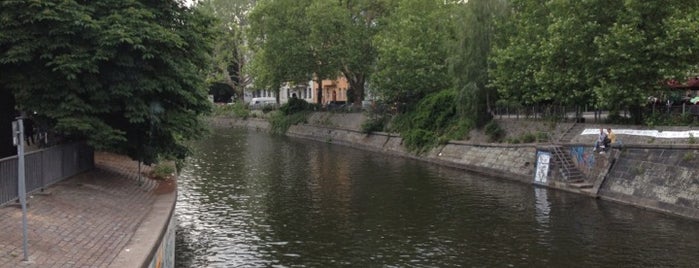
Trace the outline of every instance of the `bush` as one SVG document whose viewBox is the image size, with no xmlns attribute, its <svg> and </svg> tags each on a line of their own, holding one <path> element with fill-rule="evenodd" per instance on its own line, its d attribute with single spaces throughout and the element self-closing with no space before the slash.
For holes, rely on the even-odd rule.
<svg viewBox="0 0 699 268">
<path fill-rule="evenodd" d="M 232 111 L 234 116 L 239 118 L 246 119 L 250 116 L 250 111 L 245 103 L 241 101 L 229 106 L 232 106 Z"/>
<path fill-rule="evenodd" d="M 428 148 L 436 145 L 437 137 L 433 132 L 422 129 L 415 129 L 407 131 L 403 135 L 403 140 L 408 150 L 414 152 L 419 153 L 424 151 Z"/>
<path fill-rule="evenodd" d="M 385 126 L 387 122 L 387 118 L 389 118 L 385 115 L 374 115 L 376 116 L 372 116 L 365 121 L 361 124 L 361 132 L 364 133 L 369 133 L 377 131 L 383 131 Z"/>
<path fill-rule="evenodd" d="M 301 123 L 306 123 L 309 112 L 298 112 L 290 115 L 286 115 L 280 111 L 272 113 L 269 119 L 270 124 L 272 133 L 281 135 L 285 134 L 288 129 L 291 125 L 295 125 Z"/>
<path fill-rule="evenodd" d="M 171 165 L 167 164 L 163 163 L 165 164 L 160 164 L 154 167 L 150 173 L 149 176 L 150 178 L 158 180 L 164 180 L 172 178 L 175 173 L 175 167 Z"/>
<path fill-rule="evenodd" d="M 691 161 L 695 159 L 695 154 L 692 152 L 686 152 L 683 156 L 683 161 L 687 162 Z"/>
<path fill-rule="evenodd" d="M 485 127 L 485 134 L 489 137 L 489 141 L 492 142 L 501 142 L 505 135 L 505 131 L 498 125 L 496 121 L 490 121 Z"/>
<path fill-rule="evenodd" d="M 309 103 L 302 99 L 296 98 L 291 98 L 288 102 L 280 107 L 280 110 L 283 114 L 288 115 L 308 110 L 310 109 Z"/>
<path fill-rule="evenodd" d="M 536 141 L 537 139 L 535 135 L 531 133 L 527 132 L 528 133 L 523 134 L 521 138 L 522 143 L 532 143 Z"/>
<path fill-rule="evenodd" d="M 389 131 L 393 131 L 400 132 L 405 142 L 407 148 L 412 151 L 424 151 L 429 147 L 452 140 L 465 138 L 473 126 L 473 121 L 461 118 L 457 112 L 457 103 L 456 105 L 457 94 L 455 90 L 451 89 L 447 89 L 426 96 L 411 110 L 396 116 L 391 123 Z"/>
<path fill-rule="evenodd" d="M 444 144 L 451 140 L 460 140 L 468 138 L 468 134 L 473 127 L 473 122 L 468 120 L 459 120 L 456 124 L 449 127 L 445 132 L 440 139 L 439 143 Z"/>
<path fill-rule="evenodd" d="M 519 144 L 520 142 L 521 141 L 517 138 L 509 138 L 505 139 L 506 144 L 507 143 L 514 144 Z"/>
<path fill-rule="evenodd" d="M 690 144 L 694 144 L 696 143 L 696 139 L 692 133 L 689 133 L 688 143 Z"/>
<path fill-rule="evenodd" d="M 539 131 L 536 134 L 536 141 L 539 142 L 548 142 L 550 140 L 549 137 L 548 133 Z"/>
<path fill-rule="evenodd" d="M 265 114 L 270 112 L 276 109 L 277 108 L 273 105 L 264 105 L 262 108 L 262 112 L 265 113 Z"/>
<path fill-rule="evenodd" d="M 232 104 L 216 105 L 214 106 L 213 115 L 216 116 L 230 116 L 239 118 L 246 119 L 250 116 L 250 111 L 247 106 L 244 102 L 237 102 Z"/>
</svg>

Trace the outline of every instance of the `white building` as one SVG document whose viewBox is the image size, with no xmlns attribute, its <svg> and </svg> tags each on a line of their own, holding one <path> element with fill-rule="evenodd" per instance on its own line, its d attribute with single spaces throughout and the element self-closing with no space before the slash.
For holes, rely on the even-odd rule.
<svg viewBox="0 0 699 268">
<path fill-rule="evenodd" d="M 314 94 L 311 89 L 312 82 L 310 80 L 308 83 L 304 83 L 296 84 L 288 82 L 284 83 L 280 88 L 280 96 L 279 98 L 280 104 L 285 104 L 291 98 L 295 95 L 298 98 L 306 100 L 308 102 L 312 102 Z M 244 91 L 244 95 L 243 99 L 245 103 L 249 103 L 253 98 L 262 97 L 276 97 L 276 93 L 272 90 L 252 90 L 253 86 L 251 85 Z"/>
</svg>

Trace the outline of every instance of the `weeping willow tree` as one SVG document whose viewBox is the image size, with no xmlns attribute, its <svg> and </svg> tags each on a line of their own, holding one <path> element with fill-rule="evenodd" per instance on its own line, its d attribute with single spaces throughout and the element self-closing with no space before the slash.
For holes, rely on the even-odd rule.
<svg viewBox="0 0 699 268">
<path fill-rule="evenodd" d="M 449 60 L 449 69 L 455 87 L 458 91 L 457 104 L 458 115 L 465 120 L 472 120 L 477 127 L 482 127 L 490 120 L 492 107 L 497 97 L 496 89 L 488 85 L 488 67 L 492 44 L 495 38 L 497 22 L 507 14 L 507 0 L 472 0 L 461 5 L 457 15 L 456 28 L 464 30 L 455 32 L 455 42 L 451 48 L 452 56 Z"/>
</svg>

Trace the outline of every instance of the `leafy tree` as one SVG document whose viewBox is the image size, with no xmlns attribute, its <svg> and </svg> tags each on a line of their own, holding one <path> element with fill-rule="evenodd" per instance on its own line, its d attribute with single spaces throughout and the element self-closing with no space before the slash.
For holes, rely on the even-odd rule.
<svg viewBox="0 0 699 268">
<path fill-rule="evenodd" d="M 204 129 L 199 116 L 210 110 L 204 78 L 208 72 L 212 40 L 211 19 L 175 1 L 103 0 L 86 1 L 68 0 L 38 0 L 34 1 L 4 1 L 0 3 L 0 90 L 11 90 L 20 109 L 35 112 L 46 119 L 55 130 L 70 138 L 85 139 L 97 149 L 115 150 L 147 163 L 156 162 L 160 156 L 184 158 L 186 151 L 184 141 L 199 136 Z"/>
<path fill-rule="evenodd" d="M 458 105 L 460 117 L 473 121 L 478 126 L 483 126 L 490 118 L 490 112 L 497 95 L 496 90 L 488 84 L 488 62 L 496 32 L 496 22 L 507 14 L 507 2 L 500 0 L 473 0 L 463 4 L 457 5 L 458 16 L 456 21 L 455 42 L 451 49 L 449 65 L 450 73 L 454 80 L 455 87 L 459 89 Z"/>
<path fill-rule="evenodd" d="M 616 113 L 620 107 L 629 107 L 634 122 L 642 123 L 642 107 L 647 103 L 647 99 L 661 89 L 664 81 L 679 74 L 685 74 L 689 71 L 696 71 L 697 45 L 696 38 L 697 22 L 696 11 L 688 11 L 697 5 L 697 1 L 650 1 L 631 0 L 623 2 L 623 12 L 618 16 L 608 32 L 595 39 L 598 51 L 597 62 L 602 73 L 595 89 L 600 104 Z"/>
<path fill-rule="evenodd" d="M 548 39 L 548 34 L 546 30 L 549 24 L 548 10 L 544 0 L 511 0 L 512 14 L 500 26 L 501 37 L 498 37 L 492 52 L 493 65 L 489 69 L 489 74 L 493 88 L 497 88 L 501 98 L 512 103 L 519 103 L 525 105 L 532 105 L 544 101 L 550 101 L 554 96 L 549 92 L 540 90 L 534 75 L 540 68 L 541 57 L 540 50 L 541 43 Z"/>
<path fill-rule="evenodd" d="M 396 1 L 386 0 L 342 0 L 340 4 L 345 8 L 348 14 L 342 18 L 349 20 L 343 33 L 343 37 L 338 40 L 338 44 L 343 52 L 340 61 L 342 72 L 349 82 L 348 97 L 349 101 L 359 104 L 364 98 L 365 94 L 365 85 L 373 70 L 377 55 L 376 49 L 372 42 L 374 37 L 381 31 L 382 27 L 381 20 L 390 14 L 394 7 Z"/>
<path fill-rule="evenodd" d="M 248 26 L 247 14 L 254 6 L 257 0 L 205 0 L 197 3 L 196 8 L 207 14 L 217 18 L 215 26 L 216 36 L 216 40 L 213 53 L 213 61 L 214 65 L 213 72 L 208 78 L 213 82 L 226 84 L 234 91 L 236 96 L 242 96 L 244 88 L 250 84 L 251 80 L 249 76 L 244 73 L 250 54 L 245 41 L 244 29 Z"/>
<path fill-rule="evenodd" d="M 553 103 L 560 105 L 577 105 L 579 113 L 583 105 L 596 103 L 594 93 L 591 89 L 599 79 L 597 70 L 600 68 L 593 59 L 597 56 L 597 50 L 593 43 L 596 37 L 607 33 L 615 18 L 621 10 L 619 1 L 596 1 L 550 1 L 547 5 L 550 12 L 548 16 L 550 23 L 547 28 L 548 39 L 540 45 L 541 66 L 534 75 L 536 81 L 542 91 L 551 93 Z"/>
<path fill-rule="evenodd" d="M 434 0 L 400 0 L 396 9 L 386 19 L 384 28 L 374 39 L 377 51 L 376 69 L 371 82 L 377 89 L 379 93 L 386 101 L 406 103 L 409 107 L 416 103 L 426 95 L 449 87 L 451 82 L 447 73 L 447 52 L 445 44 L 451 35 L 451 24 L 447 6 L 444 1 Z"/>
<path fill-rule="evenodd" d="M 371 73 L 375 57 L 375 49 L 371 42 L 380 27 L 378 20 L 388 12 L 392 1 L 358 0 L 348 0 L 336 1 L 314 0 L 293 1 L 287 0 L 267 1 L 259 2 L 249 17 L 251 24 L 249 35 L 255 54 L 250 71 L 255 74 L 255 86 L 277 88 L 280 83 L 288 81 L 301 82 L 313 79 L 318 83 L 324 79 L 334 79 L 342 73 L 348 80 L 354 103 L 360 102 L 364 96 L 364 83 Z M 317 98 L 322 98 L 320 89 Z"/>
<path fill-rule="evenodd" d="M 513 15 L 500 32 L 507 36 L 496 47 L 492 60 L 496 66 L 490 68 L 491 81 L 503 98 L 526 105 L 541 103 L 578 104 L 592 104 L 598 107 L 610 109 L 613 115 L 623 109 L 630 109 L 635 122 L 641 123 L 643 107 L 648 97 L 658 94 L 664 81 L 671 78 L 684 76 L 697 70 L 697 34 L 696 11 L 692 8 L 698 1 L 616 1 L 518 0 L 512 1 Z"/>
<path fill-rule="evenodd" d="M 326 61 L 320 58 L 319 54 L 310 47 L 306 39 L 310 38 L 311 31 L 306 18 L 306 9 L 312 4 L 313 0 L 264 0 L 258 2 L 248 17 L 250 24 L 247 34 L 254 56 L 248 69 L 250 73 L 254 75 L 254 87 L 259 88 L 270 88 L 275 90 L 278 99 L 280 83 L 289 81 L 296 82 L 308 81 L 314 73 L 321 78 L 327 77 Z"/>
</svg>

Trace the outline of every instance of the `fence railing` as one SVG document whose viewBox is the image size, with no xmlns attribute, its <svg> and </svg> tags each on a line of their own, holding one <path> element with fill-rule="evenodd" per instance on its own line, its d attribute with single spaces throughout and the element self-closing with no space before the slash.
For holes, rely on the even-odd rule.
<svg viewBox="0 0 699 268">
<path fill-rule="evenodd" d="M 92 148 L 83 143 L 70 143 L 30 152 L 25 155 L 25 179 L 26 191 L 29 193 L 39 190 L 62 180 L 94 168 L 94 153 Z M 18 160 L 17 156 L 0 159 L 0 205 L 3 205 L 18 198 Z"/>
</svg>

